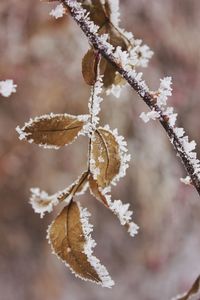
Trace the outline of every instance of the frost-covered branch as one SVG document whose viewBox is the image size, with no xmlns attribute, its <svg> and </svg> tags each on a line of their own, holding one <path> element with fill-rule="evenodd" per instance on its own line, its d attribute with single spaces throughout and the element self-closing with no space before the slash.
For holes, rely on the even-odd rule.
<svg viewBox="0 0 200 300">
<path fill-rule="evenodd" d="M 111 64 L 116 68 L 116 70 L 138 94 L 143 101 L 147 104 L 151 111 L 145 115 L 141 115 L 141 118 L 146 122 L 150 119 L 157 119 L 161 123 L 174 147 L 177 154 L 180 158 L 192 182 L 200 196 L 200 162 L 193 151 L 196 145 L 195 141 L 189 142 L 188 136 L 184 136 L 185 132 L 183 128 L 179 128 L 175 126 L 177 114 L 174 113 L 172 107 L 166 107 L 166 101 L 171 92 L 170 87 L 171 79 L 168 77 L 161 81 L 160 89 L 155 92 L 151 92 L 147 85 L 141 77 L 141 73 L 137 73 L 134 69 L 130 67 L 131 62 L 129 52 L 121 50 L 121 47 L 114 47 L 106 40 L 106 36 L 98 34 L 99 27 L 90 20 L 88 12 L 84 9 L 78 1 L 74 0 L 61 0 L 61 3 L 67 8 L 71 15 L 87 37 L 91 45 Z"/>
</svg>

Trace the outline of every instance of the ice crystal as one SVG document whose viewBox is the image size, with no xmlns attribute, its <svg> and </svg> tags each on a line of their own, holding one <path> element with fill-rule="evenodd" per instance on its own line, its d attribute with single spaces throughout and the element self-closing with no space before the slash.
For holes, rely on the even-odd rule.
<svg viewBox="0 0 200 300">
<path fill-rule="evenodd" d="M 147 113 L 143 112 L 140 114 L 140 117 L 143 121 L 145 123 L 149 122 L 151 120 L 155 120 L 159 118 L 160 117 L 160 113 L 154 110 L 151 111 Z"/>
<path fill-rule="evenodd" d="M 9 79 L 8 80 L 2 81 L 0 81 L 0 94 L 5 97 L 9 97 L 11 94 L 16 92 L 17 85 L 15 84 L 14 84 L 13 80 Z"/>
<path fill-rule="evenodd" d="M 63 4 L 59 4 L 59 6 L 58 4 L 54 10 L 53 8 L 49 14 L 57 19 L 63 17 L 66 11 L 65 6 L 64 8 Z"/>
<path fill-rule="evenodd" d="M 191 180 L 190 176 L 186 176 L 185 178 L 180 178 L 180 181 L 186 185 L 190 185 L 191 184 Z"/>
</svg>

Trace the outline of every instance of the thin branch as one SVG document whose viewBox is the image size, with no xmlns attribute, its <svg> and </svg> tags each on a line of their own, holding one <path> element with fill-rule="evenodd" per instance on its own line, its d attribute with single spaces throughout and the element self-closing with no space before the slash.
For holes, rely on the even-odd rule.
<svg viewBox="0 0 200 300">
<path fill-rule="evenodd" d="M 195 158 L 192 159 L 187 152 L 180 137 L 176 133 L 173 127 L 169 123 L 168 119 L 161 108 L 156 103 L 154 95 L 144 88 L 144 84 L 143 86 L 130 71 L 123 67 L 121 61 L 116 56 L 109 46 L 109 44 L 98 35 L 95 29 L 92 25 L 94 25 L 92 21 L 90 21 L 84 10 L 78 1 L 74 0 L 61 0 L 62 4 L 67 8 L 71 15 L 84 33 L 87 37 L 90 43 L 107 61 L 113 65 L 116 69 L 136 92 L 137 92 L 140 97 L 148 106 L 152 110 L 158 112 L 160 116 L 159 120 L 162 126 L 166 132 L 170 140 L 174 147 L 177 154 L 180 158 L 187 172 L 190 177 L 192 182 L 198 193 L 200 196 L 200 179 L 199 170 L 195 170 L 198 169 L 194 162 Z"/>
</svg>

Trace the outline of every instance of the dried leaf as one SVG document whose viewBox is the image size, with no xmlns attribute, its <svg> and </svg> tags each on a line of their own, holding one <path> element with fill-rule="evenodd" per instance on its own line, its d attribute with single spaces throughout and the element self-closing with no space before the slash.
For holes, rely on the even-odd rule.
<svg viewBox="0 0 200 300">
<path fill-rule="evenodd" d="M 80 1 L 78 2 L 82 2 L 82 7 L 87 10 L 90 14 L 90 18 L 94 23 L 100 27 L 102 27 L 108 20 L 109 22 L 108 17 L 105 10 L 104 4 L 102 4 L 101 0 L 91 0 L 91 4 L 86 1 Z"/>
<path fill-rule="evenodd" d="M 100 34 L 107 33 L 109 34 L 108 42 L 114 46 L 115 48 L 118 46 L 120 46 L 124 51 L 127 50 L 128 50 L 128 42 L 121 32 L 117 29 L 116 29 L 114 25 L 110 23 L 106 23 L 102 28 L 100 31 Z M 116 84 L 116 73 L 117 71 L 115 67 L 106 60 L 103 57 L 100 66 L 100 73 L 105 76 L 103 78 L 105 88 L 107 88 L 111 86 L 112 84 Z"/>
<path fill-rule="evenodd" d="M 190 298 L 200 292 L 200 274 L 194 283 L 189 291 L 185 294 L 181 296 L 177 296 L 174 300 L 188 300 L 193 298 Z"/>
<path fill-rule="evenodd" d="M 90 174 L 89 181 L 89 186 L 91 194 L 99 201 L 104 204 L 108 209 L 109 207 L 109 205 L 105 196 L 100 192 L 99 187 L 96 180 L 94 180 L 94 179 Z"/>
<path fill-rule="evenodd" d="M 91 171 L 95 179 L 100 187 L 105 187 L 109 185 L 114 178 L 119 172 L 120 168 L 120 163 L 119 146 L 116 140 L 114 135 L 109 131 L 102 128 L 98 128 L 94 133 L 92 139 L 91 162 Z"/>
<path fill-rule="evenodd" d="M 68 187 L 62 191 L 60 191 L 52 195 L 47 195 L 49 194 L 44 191 L 42 191 L 38 188 L 32 188 L 31 191 L 30 203 L 35 212 L 40 214 L 40 215 L 42 219 L 46 212 L 50 213 L 53 209 L 53 207 L 57 205 L 64 200 L 68 205 L 72 199 L 75 195 L 79 195 L 84 193 L 88 185 L 88 171 L 86 171 L 73 183 Z"/>
<path fill-rule="evenodd" d="M 75 116 L 67 114 L 51 114 L 49 115 L 45 115 L 38 117 L 33 120 L 32 119 L 22 128 L 17 127 L 16 129 L 20 136 L 19 138 L 28 140 L 31 144 L 33 142 L 42 146 L 46 148 L 58 148 L 65 145 L 72 143 L 82 131 L 83 127 L 88 119 L 88 115 L 79 116 Z"/>
<path fill-rule="evenodd" d="M 59 201 L 63 201 L 67 199 L 67 201 L 68 201 L 70 197 L 70 201 L 75 195 L 79 195 L 83 194 L 86 190 L 87 188 L 89 172 L 87 171 L 85 171 L 72 185 L 65 190 L 61 192 L 59 192 L 59 196 L 58 197 Z"/>
<path fill-rule="evenodd" d="M 104 266 L 101 266 L 96 258 L 97 257 L 92 256 L 92 247 L 94 247 L 94 242 L 91 238 L 90 233 L 92 231 L 91 226 L 88 222 L 88 212 L 84 210 L 75 202 L 71 202 L 69 206 L 65 207 L 50 226 L 48 230 L 48 237 L 51 244 L 54 252 L 65 264 L 69 266 L 73 273 L 82 279 L 87 280 L 101 284 L 104 286 L 111 287 L 113 284 Z"/>
<path fill-rule="evenodd" d="M 96 56 L 95 51 L 94 49 L 90 49 L 86 54 L 83 59 L 82 62 L 82 71 L 83 77 L 85 81 L 88 85 L 94 85 L 96 80 L 97 67 L 96 60 Z"/>
</svg>

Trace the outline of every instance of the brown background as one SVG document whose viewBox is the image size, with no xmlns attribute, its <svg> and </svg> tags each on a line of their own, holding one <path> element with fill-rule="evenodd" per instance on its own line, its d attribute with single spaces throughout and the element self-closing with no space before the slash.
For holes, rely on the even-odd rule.
<svg viewBox="0 0 200 300">
<path fill-rule="evenodd" d="M 87 113 L 87 102 L 89 95 L 89 88 L 85 85 L 80 72 L 81 59 L 88 46 L 87 41 L 79 29 L 69 17 L 56 21 L 49 16 L 52 5 L 34 0 L 21 1 L 17 0 L 0 0 L 0 80 L 13 78 L 18 85 L 17 93 L 8 99 L 0 98 L 0 199 L 1 203 L 0 216 L 0 300 L 91 300 L 98 299 L 155 300 L 159 299 L 166 300 L 188 288 L 200 272 L 200 200 L 194 189 L 181 184 L 179 178 L 186 175 L 171 146 L 164 132 L 157 122 L 152 122 L 145 125 L 137 116 L 147 109 L 135 93 L 128 88 L 118 100 L 108 96 L 102 105 L 101 124 L 108 123 L 126 137 L 130 153 L 134 156 L 126 176 L 113 191 L 113 199 L 121 199 L 131 203 L 135 220 L 140 227 L 140 234 L 132 240 L 120 226 L 117 220 L 88 194 L 80 200 L 93 213 L 92 221 L 95 226 L 94 236 L 98 243 L 96 254 L 108 268 L 117 284 L 112 290 L 103 289 L 91 283 L 86 283 L 74 278 L 68 269 L 52 254 L 45 238 L 47 227 L 59 209 L 41 220 L 33 211 L 28 202 L 30 186 L 38 186 L 52 193 L 70 184 L 86 166 L 87 141 L 81 138 L 72 145 L 58 151 L 45 150 L 18 140 L 14 127 L 21 125 L 31 117 L 51 112 L 59 113 L 66 112 L 74 114 Z M 174 91 L 169 103 L 175 106 L 179 114 L 178 124 L 185 127 L 189 136 L 199 142 L 200 136 L 199 102 L 200 86 L 200 20 L 199 16 L 200 2 L 196 0 L 121 0 L 122 24 L 126 29 L 134 32 L 135 37 L 143 39 L 155 52 L 149 68 L 144 71 L 146 80 L 153 89 L 158 87 L 160 78 L 169 75 L 173 75 Z"/>
</svg>

